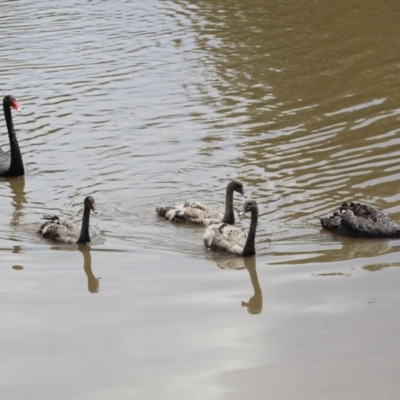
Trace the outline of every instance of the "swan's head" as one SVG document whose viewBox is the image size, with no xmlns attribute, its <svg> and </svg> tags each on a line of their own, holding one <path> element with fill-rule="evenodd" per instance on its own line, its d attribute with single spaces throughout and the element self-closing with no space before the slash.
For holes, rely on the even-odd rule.
<svg viewBox="0 0 400 400">
<path fill-rule="evenodd" d="M 355 215 L 353 211 L 354 210 L 348 209 L 350 210 L 346 210 L 345 214 L 348 216 L 354 216 Z"/>
<path fill-rule="evenodd" d="M 3 105 L 8 106 L 13 108 L 17 111 L 21 111 L 19 105 L 14 96 L 10 95 L 6 96 L 5 96 L 3 100 Z"/>
<path fill-rule="evenodd" d="M 84 204 L 85 208 L 89 208 L 94 214 L 97 214 L 97 211 L 94 199 L 92 196 L 89 196 L 85 198 Z"/>
<path fill-rule="evenodd" d="M 242 196 L 247 197 L 245 192 L 244 189 L 243 183 L 237 180 L 232 180 L 232 183 L 231 181 L 230 185 L 234 192 L 235 191 L 241 194 Z"/>
<path fill-rule="evenodd" d="M 256 201 L 254 200 L 248 200 L 244 203 L 242 211 L 238 214 L 241 215 L 243 215 L 248 212 L 252 212 L 258 210 L 258 206 Z"/>
<path fill-rule="evenodd" d="M 346 214 L 348 210 L 349 210 L 354 206 L 352 202 L 350 205 L 346 202 L 344 202 L 340 208 L 340 214 Z"/>
</svg>

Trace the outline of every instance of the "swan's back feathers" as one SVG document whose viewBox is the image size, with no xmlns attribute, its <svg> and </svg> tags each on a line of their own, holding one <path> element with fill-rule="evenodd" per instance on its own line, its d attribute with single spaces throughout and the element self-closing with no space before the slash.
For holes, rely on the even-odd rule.
<svg viewBox="0 0 400 400">
<path fill-rule="evenodd" d="M 44 238 L 53 240 L 54 242 L 69 244 L 76 243 L 79 237 L 80 231 L 80 227 L 76 224 L 70 221 L 62 219 L 57 216 L 53 216 L 45 215 L 44 218 L 49 220 L 42 224 L 39 231 Z M 51 218 L 45 218 L 50 216 Z"/>
<path fill-rule="evenodd" d="M 345 230 L 351 233 L 351 236 L 375 238 L 381 238 L 400 237 L 400 226 L 395 223 L 387 217 L 382 214 L 381 216 L 375 215 L 376 219 L 356 216 L 353 211 L 349 210 L 342 216 L 341 224 Z M 386 218 L 379 218 L 383 216 Z"/>
<path fill-rule="evenodd" d="M 187 202 L 182 206 L 186 208 L 191 208 L 200 210 L 205 212 L 209 214 L 212 213 L 218 212 L 216 211 L 211 207 L 205 204 L 197 202 Z"/>
<path fill-rule="evenodd" d="M 393 238 L 400 237 L 400 225 L 392 220 L 382 212 L 369 205 L 354 203 L 349 204 L 345 202 L 340 208 L 340 212 L 335 212 L 332 216 L 321 218 L 321 224 L 323 228 L 337 233 L 344 236 L 349 236 L 371 238 Z"/>
<path fill-rule="evenodd" d="M 350 210 L 353 212 L 356 217 L 360 217 L 379 223 L 393 223 L 393 221 L 382 212 L 373 207 L 369 205 L 359 203 L 355 203 L 351 202 L 350 205 L 345 201 L 340 208 L 340 214 L 346 214 L 347 211 Z"/>
<path fill-rule="evenodd" d="M 216 224 L 208 226 L 203 237 L 204 242 L 206 247 L 214 251 L 218 251 L 241 255 L 247 238 L 247 233 L 243 231 L 239 228 L 228 224 L 223 223 L 221 224 Z"/>
<path fill-rule="evenodd" d="M 156 208 L 156 211 L 159 216 L 164 217 L 168 220 L 176 222 L 189 222 L 197 224 L 201 224 L 207 226 L 213 224 L 220 223 L 223 218 L 223 214 L 215 210 L 209 206 L 201 203 L 195 202 L 190 203 L 186 203 L 182 205 L 174 207 L 160 207 Z"/>
</svg>

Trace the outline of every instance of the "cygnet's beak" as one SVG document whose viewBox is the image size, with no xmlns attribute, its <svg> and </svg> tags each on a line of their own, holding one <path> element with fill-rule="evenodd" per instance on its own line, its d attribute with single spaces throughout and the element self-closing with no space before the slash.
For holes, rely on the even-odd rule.
<svg viewBox="0 0 400 400">
<path fill-rule="evenodd" d="M 243 207 L 241 211 L 240 211 L 238 215 L 240 216 L 244 215 L 247 211 L 245 207 L 245 205 L 243 205 Z"/>
<path fill-rule="evenodd" d="M 240 193 L 243 197 L 247 198 L 247 196 L 244 190 L 243 189 Z"/>
<path fill-rule="evenodd" d="M 91 208 L 92 213 L 97 214 L 98 213 L 95 205 L 93 204 L 92 203 Z"/>
</svg>

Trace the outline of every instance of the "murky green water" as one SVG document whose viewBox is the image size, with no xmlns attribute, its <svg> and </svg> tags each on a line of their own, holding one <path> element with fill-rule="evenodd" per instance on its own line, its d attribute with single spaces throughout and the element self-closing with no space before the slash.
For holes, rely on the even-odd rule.
<svg viewBox="0 0 400 400">
<path fill-rule="evenodd" d="M 399 166 L 400 69 L 398 23 L 400 4 L 359 1 L 342 4 L 320 1 L 227 2 L 159 1 L 28 2 L 23 0 L 3 2 L 0 15 L 0 97 L 10 93 L 17 98 L 23 113 L 12 114 L 26 169 L 26 177 L 0 181 L 0 274 L 1 330 L 0 397 L 4 399 L 231 399 L 395 399 L 399 391 L 398 313 L 400 309 L 399 241 L 339 238 L 321 230 L 317 216 L 330 214 L 345 200 L 357 200 L 376 206 L 400 221 Z M 156 216 L 154 207 L 196 199 L 224 210 L 225 186 L 233 178 L 240 179 L 260 207 L 256 257 L 248 260 L 214 256 L 203 249 L 203 228 L 170 224 Z M 86 248 L 55 246 L 36 235 L 43 213 L 60 213 L 77 221 L 81 220 L 83 198 L 93 194 L 100 214 L 91 217 L 92 247 Z M 8 150 L 5 122 L 1 122 L 0 146 Z M 247 230 L 250 218 L 241 217 L 239 224 Z M 235 209 L 240 209 L 243 199 L 234 196 Z"/>
</svg>

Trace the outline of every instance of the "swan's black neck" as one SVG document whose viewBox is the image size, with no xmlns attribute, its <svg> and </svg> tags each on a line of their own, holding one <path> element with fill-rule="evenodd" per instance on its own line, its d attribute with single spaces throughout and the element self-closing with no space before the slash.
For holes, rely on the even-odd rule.
<svg viewBox="0 0 400 400">
<path fill-rule="evenodd" d="M 84 210 L 84 211 L 81 230 L 79 238 L 77 242 L 78 244 L 85 243 L 89 243 L 91 240 L 89 234 L 89 225 L 90 215 L 91 209 L 85 205 Z"/>
<path fill-rule="evenodd" d="M 233 206 L 233 195 L 234 191 L 231 182 L 227 187 L 226 191 L 226 195 L 225 212 L 222 222 L 222 223 L 226 223 L 231 225 L 235 223 L 235 220 Z"/>
<path fill-rule="evenodd" d="M 3 108 L 9 137 L 10 145 L 11 162 L 9 168 L 6 172 L 1 175 L 5 176 L 19 176 L 24 175 L 24 167 L 20 150 L 15 133 L 11 112 L 9 99 L 5 98 L 3 102 Z"/>
<path fill-rule="evenodd" d="M 256 230 L 258 218 L 258 208 L 256 207 L 251 210 L 251 222 L 250 226 L 249 231 L 245 245 L 243 249 L 242 255 L 245 256 L 249 256 L 254 255 L 256 254 L 255 247 L 255 240 Z"/>
</svg>

